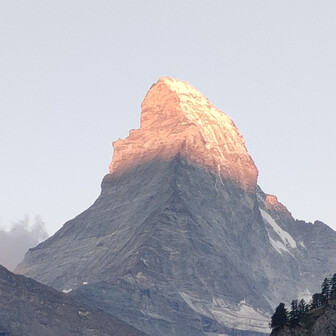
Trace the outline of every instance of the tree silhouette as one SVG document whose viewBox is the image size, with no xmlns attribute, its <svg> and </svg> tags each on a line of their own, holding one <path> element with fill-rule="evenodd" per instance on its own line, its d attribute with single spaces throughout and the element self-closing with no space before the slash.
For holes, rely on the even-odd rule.
<svg viewBox="0 0 336 336">
<path fill-rule="evenodd" d="M 297 300 L 292 300 L 291 305 L 291 310 L 289 314 L 289 323 L 291 327 L 295 327 L 298 323 L 299 315 L 298 304 L 298 300 L 296 299 Z"/>
<path fill-rule="evenodd" d="M 301 299 L 298 305 L 299 318 L 301 319 L 301 318 L 307 311 L 307 305 L 304 299 Z"/>
<path fill-rule="evenodd" d="M 329 300 L 332 296 L 336 298 L 336 272 L 330 279 L 325 278 L 321 285 L 321 293 L 317 293 L 313 294 L 312 299 L 308 305 L 302 298 L 299 302 L 296 298 L 296 300 L 292 300 L 291 305 L 291 311 L 288 313 L 284 303 L 280 303 L 276 309 L 271 319 L 270 327 L 273 329 L 280 329 L 284 327 L 282 326 L 288 325 L 292 328 L 296 327 L 300 322 L 307 312 L 314 309 L 328 305 Z"/>
<path fill-rule="evenodd" d="M 313 293 L 311 307 L 313 309 L 320 307 L 324 304 L 325 300 L 325 297 L 320 293 L 315 293 L 314 295 Z"/>
<path fill-rule="evenodd" d="M 276 308 L 275 312 L 271 318 L 271 322 L 270 327 L 273 329 L 278 329 L 283 328 L 283 326 L 287 325 L 288 319 L 288 315 L 287 310 L 284 303 L 280 303 L 278 307 Z"/>
<path fill-rule="evenodd" d="M 331 286 L 330 291 L 330 297 L 333 297 L 331 296 L 336 295 L 336 274 L 335 272 L 332 278 L 331 277 L 330 286 Z"/>
<path fill-rule="evenodd" d="M 325 278 L 321 286 L 321 293 L 323 297 L 323 303 L 327 303 L 330 297 L 330 282 L 328 278 Z"/>
</svg>

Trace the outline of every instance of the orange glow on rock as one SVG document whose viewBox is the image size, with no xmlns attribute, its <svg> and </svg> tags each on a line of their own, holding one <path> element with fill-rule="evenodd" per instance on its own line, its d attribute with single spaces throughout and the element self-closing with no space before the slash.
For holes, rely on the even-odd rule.
<svg viewBox="0 0 336 336">
<path fill-rule="evenodd" d="M 167 77 L 163 77 L 150 88 L 142 104 L 140 129 L 130 131 L 129 136 L 124 140 L 119 139 L 113 143 L 114 150 L 113 159 L 109 168 L 111 174 L 120 174 L 135 165 L 154 160 L 168 160 L 178 155 L 192 163 L 200 166 L 251 191 L 255 190 L 257 181 L 258 171 L 245 146 L 244 140 L 231 118 L 213 106 L 208 99 L 186 82 Z"/>
<path fill-rule="evenodd" d="M 285 206 L 280 202 L 278 200 L 276 196 L 267 194 L 265 200 L 265 208 L 271 211 L 275 211 L 280 212 L 284 214 L 287 213 L 290 217 L 291 215 L 291 214 L 288 210 L 286 206 Z"/>
</svg>

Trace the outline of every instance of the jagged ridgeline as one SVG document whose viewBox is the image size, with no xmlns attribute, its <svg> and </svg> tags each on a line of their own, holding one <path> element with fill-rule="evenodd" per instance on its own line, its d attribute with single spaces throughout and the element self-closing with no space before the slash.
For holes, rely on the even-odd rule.
<svg viewBox="0 0 336 336">
<path fill-rule="evenodd" d="M 290 310 L 287 310 L 284 303 L 280 303 L 275 312 L 272 316 L 270 325 L 273 330 L 271 335 L 276 336 L 282 336 L 289 335 L 293 336 L 306 335 L 316 336 L 329 335 L 336 335 L 336 273 L 330 278 L 325 278 L 321 286 L 321 292 L 313 294 L 311 299 L 307 304 L 304 299 L 298 300 L 292 300 Z"/>
<path fill-rule="evenodd" d="M 180 335 L 207 336 L 224 335 L 265 335 L 270 333 L 269 322 L 275 307 L 281 302 L 287 302 L 297 295 L 318 291 L 321 274 L 326 277 L 325 270 L 336 269 L 336 232 L 322 222 L 309 223 L 295 220 L 285 206 L 274 196 L 264 193 L 257 184 L 258 170 L 246 147 L 243 137 L 230 117 L 216 108 L 210 101 L 188 83 L 164 76 L 150 88 L 142 104 L 140 129 L 131 130 L 127 139 L 114 141 L 114 152 L 108 175 L 103 178 L 101 194 L 91 207 L 68 222 L 52 237 L 29 251 L 16 271 L 84 300 L 89 305 L 99 308 L 116 316 L 152 336 Z"/>
</svg>

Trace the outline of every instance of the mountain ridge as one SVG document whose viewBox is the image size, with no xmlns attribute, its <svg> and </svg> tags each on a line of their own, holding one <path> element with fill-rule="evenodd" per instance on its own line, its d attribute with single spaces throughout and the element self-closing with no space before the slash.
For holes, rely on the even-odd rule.
<svg viewBox="0 0 336 336">
<path fill-rule="evenodd" d="M 21 275 L 16 275 L 9 271 L 4 267 L 0 265 L 0 334 L 7 336 L 25 335 L 26 336 L 54 336 L 59 335 L 78 336 L 82 335 L 113 336 L 145 336 L 145 334 L 137 330 L 111 315 L 101 310 L 95 309 L 83 303 L 74 297 L 68 295 Z"/>
</svg>

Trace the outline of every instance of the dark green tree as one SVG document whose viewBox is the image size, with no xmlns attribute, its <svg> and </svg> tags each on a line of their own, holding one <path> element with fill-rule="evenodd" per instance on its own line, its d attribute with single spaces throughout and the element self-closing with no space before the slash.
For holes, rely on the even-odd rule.
<svg viewBox="0 0 336 336">
<path fill-rule="evenodd" d="M 312 297 L 311 308 L 314 309 L 320 307 L 324 304 L 325 299 L 323 295 L 320 293 L 315 293 L 315 295 L 314 293 Z"/>
<path fill-rule="evenodd" d="M 298 325 L 308 310 L 308 306 L 305 301 L 304 299 L 301 299 L 298 304 L 298 317 L 297 319 Z"/>
<path fill-rule="evenodd" d="M 301 299 L 298 305 L 298 310 L 300 319 L 307 311 L 307 307 L 308 308 L 306 303 L 304 299 Z"/>
<path fill-rule="evenodd" d="M 270 327 L 273 329 L 279 329 L 283 328 L 283 326 L 287 325 L 288 321 L 288 315 L 287 310 L 284 303 L 280 303 L 278 307 L 276 308 L 275 312 L 272 316 L 271 318 L 271 322 Z"/>
<path fill-rule="evenodd" d="M 335 294 L 336 296 L 336 274 L 335 272 L 332 278 L 331 277 L 330 285 L 331 289 L 330 287 L 330 297 L 334 296 Z"/>
<path fill-rule="evenodd" d="M 298 307 L 298 300 L 296 299 L 297 300 L 292 300 L 291 305 L 291 311 L 289 313 L 289 323 L 291 327 L 295 327 L 298 323 L 299 314 Z"/>
<path fill-rule="evenodd" d="M 321 286 L 321 293 L 323 297 L 323 304 L 327 303 L 330 297 L 330 282 L 328 278 L 325 278 Z"/>
</svg>

